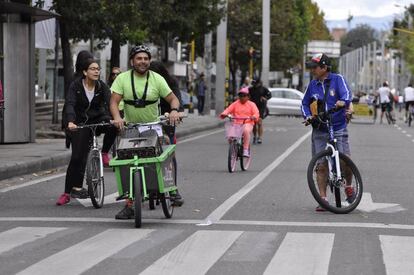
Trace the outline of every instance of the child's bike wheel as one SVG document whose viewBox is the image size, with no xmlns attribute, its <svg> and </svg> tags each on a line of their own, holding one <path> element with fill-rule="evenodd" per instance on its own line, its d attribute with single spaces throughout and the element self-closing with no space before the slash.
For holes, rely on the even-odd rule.
<svg viewBox="0 0 414 275">
<path fill-rule="evenodd" d="M 141 191 L 142 187 L 142 181 L 141 172 L 140 170 L 136 170 L 133 177 L 134 195 L 134 210 L 135 226 L 136 228 L 140 228 L 142 224 L 142 195 Z"/>
<path fill-rule="evenodd" d="M 240 165 L 242 170 L 245 171 L 250 167 L 251 159 L 252 157 L 250 147 L 249 145 L 249 153 L 250 157 L 244 157 L 243 154 L 241 155 L 240 160 Z"/>
<path fill-rule="evenodd" d="M 234 172 L 236 168 L 236 164 L 238 156 L 238 150 L 237 145 L 235 141 L 233 141 L 229 144 L 228 157 L 228 170 L 230 173 Z"/>
<path fill-rule="evenodd" d="M 92 203 L 95 208 L 102 208 L 104 201 L 104 179 L 100 172 L 101 171 L 100 164 L 101 166 L 100 153 L 98 150 L 91 150 L 88 157 L 86 169 L 86 181 L 88 188 L 88 193 Z"/>
<path fill-rule="evenodd" d="M 332 151 L 329 149 L 321 152 L 314 156 L 311 160 L 308 167 L 307 174 L 308 185 L 313 196 L 320 206 L 329 211 L 338 214 L 345 214 L 354 210 L 360 202 L 362 197 L 363 187 L 361 176 L 356 166 L 349 157 L 339 152 L 339 154 L 342 179 L 336 178 L 335 162 L 332 156 Z M 321 183 L 325 182 L 326 186 L 326 199 L 323 199 L 320 193 L 318 182 Z M 331 163 L 332 170 L 328 172 L 329 168 L 328 162 Z M 328 174 L 333 176 L 328 180 Z"/>
</svg>

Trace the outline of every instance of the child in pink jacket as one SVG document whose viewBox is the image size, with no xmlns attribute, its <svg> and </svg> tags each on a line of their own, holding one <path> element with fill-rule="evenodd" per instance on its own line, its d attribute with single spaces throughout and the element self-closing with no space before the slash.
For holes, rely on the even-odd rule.
<svg viewBox="0 0 414 275">
<path fill-rule="evenodd" d="M 249 100 L 249 91 L 248 87 L 244 87 L 238 92 L 239 99 L 234 102 L 228 107 L 220 114 L 220 118 L 224 118 L 229 115 L 231 115 L 236 118 L 240 117 L 241 118 L 250 118 L 252 119 L 242 120 L 235 119 L 234 123 L 239 124 L 244 124 L 243 135 L 244 140 L 243 147 L 243 156 L 250 157 L 249 153 L 249 149 L 250 137 L 255 123 L 259 117 L 259 111 L 255 103 Z"/>
</svg>

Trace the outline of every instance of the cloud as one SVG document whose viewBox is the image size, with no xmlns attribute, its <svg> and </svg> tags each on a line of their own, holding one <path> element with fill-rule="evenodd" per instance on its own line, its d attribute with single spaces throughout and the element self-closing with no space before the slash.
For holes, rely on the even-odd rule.
<svg viewBox="0 0 414 275">
<path fill-rule="evenodd" d="M 326 20 L 335 20 L 346 19 L 350 14 L 354 16 L 360 16 L 381 17 L 389 15 L 401 14 L 404 10 L 404 6 L 409 6 L 412 1 L 408 0 L 393 1 L 385 0 L 360 0 L 362 1 L 348 0 L 335 1 L 329 0 L 312 0 L 317 3 L 320 9 L 324 11 Z M 395 6 L 399 5 L 400 7 Z"/>
</svg>

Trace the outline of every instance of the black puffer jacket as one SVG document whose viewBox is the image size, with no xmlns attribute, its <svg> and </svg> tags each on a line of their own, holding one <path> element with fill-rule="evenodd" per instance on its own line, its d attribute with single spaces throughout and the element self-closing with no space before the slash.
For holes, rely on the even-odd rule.
<svg viewBox="0 0 414 275">
<path fill-rule="evenodd" d="M 71 83 L 65 101 L 64 119 L 63 124 L 66 128 L 69 122 L 73 122 L 77 125 L 82 124 L 89 124 L 98 123 L 104 121 L 109 121 L 111 117 L 109 110 L 109 104 L 111 93 L 107 85 L 101 80 L 96 81 L 94 97 L 90 104 L 85 92 L 82 81 L 82 78 L 78 78 Z"/>
</svg>

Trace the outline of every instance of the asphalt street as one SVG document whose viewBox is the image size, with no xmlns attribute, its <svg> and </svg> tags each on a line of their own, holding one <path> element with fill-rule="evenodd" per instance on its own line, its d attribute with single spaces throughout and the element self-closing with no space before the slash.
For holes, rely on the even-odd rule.
<svg viewBox="0 0 414 275">
<path fill-rule="evenodd" d="M 327 212 L 315 212 L 316 203 L 311 195 L 306 182 L 306 170 L 310 157 L 310 128 L 302 126 L 300 118 L 270 117 L 264 121 L 266 129 L 263 144 L 252 146 L 253 160 L 250 169 L 244 172 L 239 169 L 230 175 L 227 170 L 227 146 L 223 129 L 211 130 L 181 139 L 177 147 L 178 173 L 178 185 L 185 200 L 184 206 L 174 209 L 173 219 L 165 219 L 160 207 L 150 211 L 146 202 L 143 208 L 143 227 L 135 230 L 133 221 L 116 221 L 113 216 L 123 207 L 122 202 L 113 202 L 116 191 L 114 176 L 110 168 L 105 170 L 106 202 L 102 209 L 94 209 L 88 200 L 72 200 L 69 205 L 59 207 L 54 204 L 64 187 L 64 174 L 49 175 L 49 180 L 24 185 L 15 189 L 0 189 L 0 274 L 151 274 L 393 274 L 414 274 L 414 203 L 411 199 L 412 181 L 412 157 L 414 149 L 414 130 L 399 120 L 396 125 L 359 123 L 349 125 L 352 158 L 360 170 L 364 185 L 363 201 L 355 211 L 346 215 L 337 215 Z"/>
</svg>

